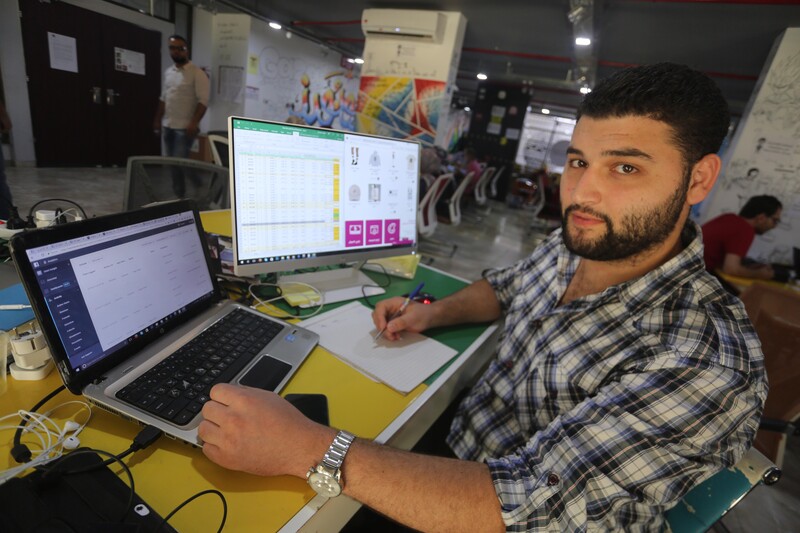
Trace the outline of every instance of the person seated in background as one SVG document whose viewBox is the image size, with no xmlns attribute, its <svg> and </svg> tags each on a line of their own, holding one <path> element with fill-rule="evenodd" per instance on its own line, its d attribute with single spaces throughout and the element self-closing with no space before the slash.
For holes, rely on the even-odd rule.
<svg viewBox="0 0 800 533">
<path fill-rule="evenodd" d="M 420 201 L 434 181 L 442 172 L 442 160 L 438 151 L 433 147 L 426 147 L 421 149 L 420 162 L 420 172 L 421 176 L 419 197 Z"/>
<path fill-rule="evenodd" d="M 457 168 L 455 174 L 456 182 L 460 184 L 461 180 L 469 178 L 471 182 L 465 190 L 464 195 L 469 194 L 472 190 L 482 174 L 483 168 L 475 150 L 472 148 L 467 148 L 464 152 L 464 161 L 462 165 Z"/>
<path fill-rule="evenodd" d="M 713 274 L 719 272 L 733 276 L 770 280 L 775 277 L 775 271 L 771 266 L 746 260 L 746 255 L 756 235 L 762 235 L 771 230 L 781 222 L 782 203 L 775 196 L 763 195 L 749 198 L 738 214 L 730 213 L 723 214 L 705 223 L 702 227 L 704 250 L 704 259 L 707 270 Z"/>
<path fill-rule="evenodd" d="M 474 188 L 481 176 L 483 169 L 476 152 L 473 147 L 467 147 L 463 153 L 463 161 L 455 167 L 453 181 L 449 183 L 442 196 L 437 204 L 437 212 L 440 217 L 449 217 L 448 202 L 464 179 L 469 179 L 470 181 L 463 193 L 464 196 L 469 195 Z"/>
<path fill-rule="evenodd" d="M 506 316 L 494 358 L 460 404 L 450 427 L 445 457 L 405 452 L 311 421 L 275 392 L 220 383 L 212 388 L 198 430 L 206 457 L 225 467 L 264 476 L 289 475 L 307 479 L 318 493 L 333 497 L 340 492 L 405 525 L 422 531 L 663 531 L 665 515 L 693 486 L 737 462 L 752 444 L 768 389 L 759 342 L 741 301 L 724 291 L 703 265 L 700 229 L 689 217 L 690 208 L 705 199 L 717 179 L 721 163 L 717 153 L 730 125 L 728 107 L 718 87 L 704 74 L 679 65 L 659 64 L 624 69 L 596 85 L 580 106 L 561 183 L 563 222 L 530 256 L 509 267 L 487 272 L 483 279 L 429 305 L 411 303 L 398 317 L 403 298 L 379 301 L 373 313 L 374 327 L 391 343 L 403 334 L 463 323 L 487 323 Z M 384 524 L 362 530 L 387 531 Z"/>
</svg>

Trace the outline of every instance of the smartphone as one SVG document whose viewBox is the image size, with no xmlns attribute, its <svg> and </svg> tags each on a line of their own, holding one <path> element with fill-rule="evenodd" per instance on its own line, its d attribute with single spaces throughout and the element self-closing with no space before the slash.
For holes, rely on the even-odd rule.
<svg viewBox="0 0 800 533">
<path fill-rule="evenodd" d="M 329 419 L 327 397 L 323 394 L 287 394 L 284 398 L 292 404 L 308 418 L 318 423 L 330 426 Z"/>
</svg>

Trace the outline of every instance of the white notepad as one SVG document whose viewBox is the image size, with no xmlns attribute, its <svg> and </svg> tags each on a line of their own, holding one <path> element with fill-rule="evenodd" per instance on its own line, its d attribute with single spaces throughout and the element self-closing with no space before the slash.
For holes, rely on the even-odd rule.
<svg viewBox="0 0 800 533">
<path fill-rule="evenodd" d="M 377 331 L 372 321 L 370 309 L 356 301 L 334 310 L 303 321 L 302 326 L 320 335 L 320 345 L 347 363 L 368 376 L 379 381 L 404 394 L 411 391 L 456 355 L 457 351 L 435 340 L 418 333 L 403 332 L 401 340 L 391 341 L 384 339 L 374 340 Z"/>
</svg>

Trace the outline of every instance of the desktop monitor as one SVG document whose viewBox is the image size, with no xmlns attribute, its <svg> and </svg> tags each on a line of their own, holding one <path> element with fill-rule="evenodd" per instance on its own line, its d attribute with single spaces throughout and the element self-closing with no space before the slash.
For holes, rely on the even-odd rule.
<svg viewBox="0 0 800 533">
<path fill-rule="evenodd" d="M 368 259 L 417 253 L 417 213 L 420 172 L 420 147 L 419 142 L 240 117 L 229 117 L 229 142 L 234 264 L 234 274 L 241 276 L 292 271 L 328 265 L 356 262 L 357 268 L 320 271 L 314 273 L 279 277 L 279 285 L 286 286 L 293 281 L 305 282 L 325 292 L 325 302 L 345 300 L 384 292 L 358 269 Z"/>
</svg>

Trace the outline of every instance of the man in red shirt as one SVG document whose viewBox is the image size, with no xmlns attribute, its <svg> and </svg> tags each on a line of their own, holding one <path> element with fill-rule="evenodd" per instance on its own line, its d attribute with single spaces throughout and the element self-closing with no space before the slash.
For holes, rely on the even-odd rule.
<svg viewBox="0 0 800 533">
<path fill-rule="evenodd" d="M 781 221 L 782 205 L 778 199 L 772 196 L 762 195 L 750 198 L 737 215 L 732 213 L 723 214 L 711 220 L 702 226 L 704 249 L 704 258 L 707 270 L 713 273 L 717 271 L 733 276 L 764 279 L 772 279 L 775 274 L 771 266 L 762 264 L 743 264 L 742 260 L 746 255 L 756 235 L 761 235 L 774 228 Z"/>
</svg>

